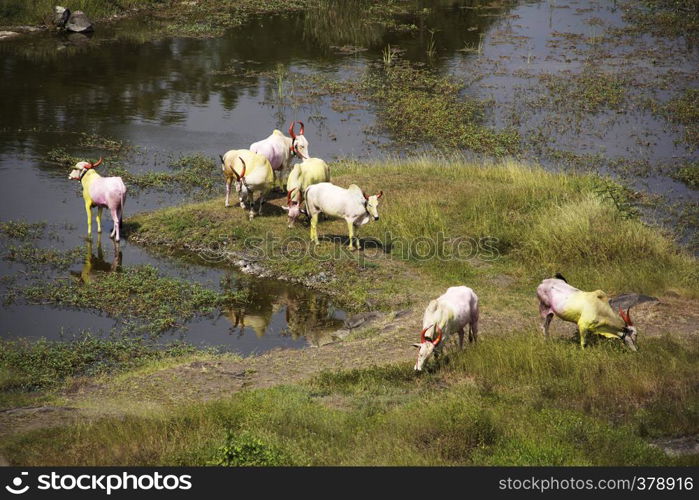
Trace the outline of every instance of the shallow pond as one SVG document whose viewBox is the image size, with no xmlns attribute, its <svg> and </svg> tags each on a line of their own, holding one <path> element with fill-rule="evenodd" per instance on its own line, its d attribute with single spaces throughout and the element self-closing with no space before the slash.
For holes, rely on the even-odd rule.
<svg viewBox="0 0 699 500">
<path fill-rule="evenodd" d="M 342 157 L 370 158 L 404 153 L 388 132 L 377 130 L 376 112 L 369 103 L 348 101 L 339 106 L 331 97 L 309 98 L 309 90 L 296 84 L 305 75 L 343 81 L 362 73 L 368 64 L 380 62 L 387 45 L 400 50 L 400 57 L 461 78 L 467 83 L 465 92 L 494 101 L 487 120 L 497 127 L 518 127 L 527 144 L 525 157 L 555 168 L 560 166 L 550 154 L 537 153 L 528 138 L 532 130 L 549 136 L 556 147 L 576 154 L 641 159 L 652 163 L 697 159 L 697 153 L 676 141 L 682 132 L 647 110 L 605 111 L 585 117 L 577 127 L 546 108 L 526 104 L 540 89 L 540 75 L 578 70 L 589 57 L 578 52 L 601 29 L 625 24 L 615 2 L 518 2 L 477 10 L 478 1 L 411 2 L 411 13 L 396 18 L 397 29 L 369 22 L 362 14 L 361 2 L 328 1 L 319 12 L 260 18 L 214 39 L 170 38 L 148 39 L 154 20 L 126 20 L 99 28 L 91 38 L 43 32 L 0 41 L 0 174 L 0 210 L 3 220 L 45 221 L 57 234 L 38 243 L 61 249 L 84 248 L 83 255 L 66 271 L 51 271 L 53 277 L 79 276 L 87 258 L 96 273 L 112 271 L 115 248 L 105 235 L 100 254 L 96 242 L 91 249 L 84 241 L 85 220 L 78 186 L 67 179 L 68 168 L 46 159 L 59 147 L 70 155 L 94 159 L 113 153 L 120 143 L 134 148 L 127 158 L 134 172 L 163 170 L 169 158 L 199 152 L 213 158 L 229 149 L 245 147 L 277 128 L 285 130 L 292 120 L 304 120 L 311 154 L 329 160 Z M 211 317 L 201 317 L 160 338 L 181 338 L 197 344 L 222 345 L 244 354 L 263 352 L 274 347 L 303 347 L 340 326 L 346 314 L 320 294 L 278 281 L 247 279 L 235 270 L 155 255 L 126 241 L 121 244 L 121 266 L 153 264 L 165 275 L 196 281 L 216 290 L 224 278 L 246 288 L 252 305 Z M 19 304 L 3 305 L 0 335 L 57 338 L 74 335 L 84 328 L 107 333 L 119 322 L 89 311 Z M 631 173 L 630 183 L 651 192 L 696 203 L 696 194 L 665 174 Z M 178 204 L 191 196 L 176 189 L 168 191 L 141 190 L 128 198 L 127 214 Z M 688 73 L 697 68 L 697 49 L 673 44 L 671 64 Z M 23 266 L 2 260 L 0 270 L 2 277 L 20 273 Z M 569 51 L 564 42 L 575 36 L 587 37 Z M 620 67 L 629 63 L 619 51 Z M 116 140 L 114 145 L 94 137 Z"/>
</svg>

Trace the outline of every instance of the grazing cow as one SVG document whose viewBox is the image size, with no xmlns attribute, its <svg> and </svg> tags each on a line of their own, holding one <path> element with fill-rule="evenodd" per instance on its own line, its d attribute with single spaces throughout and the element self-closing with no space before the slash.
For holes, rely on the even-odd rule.
<svg viewBox="0 0 699 500">
<path fill-rule="evenodd" d="M 109 238 L 115 238 L 116 242 L 120 240 L 120 230 L 126 194 L 126 188 L 121 177 L 102 177 L 94 169 L 102 163 L 102 157 L 95 163 L 83 161 L 77 163 L 69 175 L 69 180 L 80 180 L 83 190 L 83 195 L 87 216 L 88 236 L 91 236 L 92 223 L 91 218 L 91 208 L 96 206 L 98 209 L 96 219 L 99 234 L 101 232 L 101 217 L 103 208 L 108 208 L 111 214 L 114 225 Z"/>
<path fill-rule="evenodd" d="M 317 224 L 319 214 L 323 213 L 328 216 L 342 218 L 347 222 L 349 237 L 349 249 L 354 251 L 354 226 L 358 227 L 367 223 L 372 219 L 379 220 L 378 203 L 383 194 L 383 190 L 378 195 L 366 196 L 359 187 L 353 184 L 347 189 L 340 187 L 328 182 L 323 182 L 309 186 L 305 191 L 304 197 L 308 214 L 311 218 L 311 229 L 310 234 L 311 240 L 318 244 Z M 357 249 L 359 249 L 359 239 L 357 238 Z"/>
<path fill-rule="evenodd" d="M 308 148 L 308 142 L 304 134 L 304 123 L 293 121 L 289 127 L 289 133 L 291 137 L 287 137 L 280 131 L 275 129 L 270 136 L 263 140 L 250 144 L 250 150 L 266 157 L 269 161 L 276 177 L 281 179 L 284 173 L 290 169 L 293 156 L 297 156 L 302 160 L 309 157 Z M 294 129 L 296 123 L 300 123 L 300 130 L 298 135 L 295 134 Z"/>
<path fill-rule="evenodd" d="M 260 192 L 258 214 L 261 214 L 265 195 L 273 182 L 273 174 L 271 166 L 266 157 L 247 150 L 230 150 L 224 156 L 219 156 L 226 179 L 226 192 L 225 207 L 229 206 L 230 185 L 235 178 L 235 188 L 238 195 L 241 208 L 246 209 L 246 201 L 249 202 L 250 210 L 249 218 L 253 219 L 254 215 L 253 201 L 255 192 Z"/>
<path fill-rule="evenodd" d="M 609 338 L 620 339 L 633 351 L 637 351 L 636 341 L 637 333 L 629 315 L 629 309 L 625 314 L 620 307 L 618 314 L 612 310 L 607 295 L 602 291 L 585 292 L 569 285 L 563 276 L 557 273 L 556 278 L 545 279 L 537 288 L 537 295 L 540 302 L 540 313 L 544 321 L 542 327 L 544 333 L 548 338 L 548 330 L 554 314 L 565 321 L 576 323 L 578 327 L 581 347 L 585 347 L 588 332 Z"/>
<path fill-rule="evenodd" d="M 330 181 L 330 169 L 326 162 L 318 158 L 309 158 L 300 163 L 296 164 L 289 175 L 287 182 L 287 206 L 282 208 L 288 212 L 288 227 L 292 228 L 295 221 L 301 213 L 301 208 L 303 201 L 303 194 L 310 185 Z"/>
<path fill-rule="evenodd" d="M 455 332 L 459 333 L 459 349 L 463 349 L 464 328 L 469 325 L 469 342 L 477 341 L 479 315 L 478 298 L 471 288 L 465 286 L 449 287 L 446 292 L 437 299 L 430 301 L 423 316 L 423 328 L 420 334 L 420 343 L 413 344 L 418 350 L 417 362 L 414 367 L 414 371 L 422 371 L 424 365 L 433 352 L 437 355 L 446 341 L 449 335 Z"/>
</svg>

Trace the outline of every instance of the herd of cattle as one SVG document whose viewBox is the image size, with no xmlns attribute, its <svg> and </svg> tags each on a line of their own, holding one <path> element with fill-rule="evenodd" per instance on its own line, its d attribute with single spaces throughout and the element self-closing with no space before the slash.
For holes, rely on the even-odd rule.
<svg viewBox="0 0 699 500">
<path fill-rule="evenodd" d="M 230 206 L 230 187 L 234 183 L 242 210 L 249 208 L 249 219 L 255 218 L 254 197 L 258 192 L 258 215 L 261 214 L 265 196 L 276 183 L 282 183 L 286 172 L 286 204 L 283 208 L 288 212 L 288 226 L 291 227 L 303 211 L 311 218 L 310 238 L 315 244 L 319 243 L 317 225 L 320 214 L 345 219 L 348 227 L 350 249 L 360 249 L 353 228 L 378 219 L 378 203 L 383 194 L 367 195 L 357 186 L 353 184 L 346 188 L 330 183 L 330 168 L 321 158 L 309 158 L 309 145 L 304 133 L 304 123 L 292 122 L 289 128 L 289 138 L 277 129 L 266 139 L 254 143 L 247 149 L 231 150 L 219 156 L 226 183 L 225 208 Z M 577 324 L 581 346 L 585 347 L 589 333 L 622 340 L 631 350 L 636 351 L 636 330 L 627 311 L 619 309 L 618 314 L 613 310 L 605 293 L 601 291 L 585 292 L 569 285 L 562 275 L 544 280 L 537 288 L 544 333 L 548 337 L 548 328 L 554 316 Z M 420 372 L 430 356 L 439 354 L 450 334 L 459 333 L 459 348 L 463 347 L 465 328 L 469 327 L 469 341 L 477 341 L 479 315 L 478 298 L 472 289 L 464 286 L 449 287 L 443 295 L 429 303 L 423 317 L 423 325 L 419 343 L 413 344 L 419 349 L 415 370 Z M 80 181 L 87 214 L 88 236 L 91 236 L 91 207 L 97 207 L 97 228 L 101 233 L 101 216 L 103 208 L 109 209 L 114 225 L 110 237 L 118 241 L 127 188 L 120 177 L 102 177 L 94 169 L 102 163 L 102 158 L 96 162 L 78 162 L 69 175 L 69 179 Z M 292 167 L 294 156 L 302 161 Z M 296 123 L 300 125 L 299 133 L 295 134 Z"/>
</svg>

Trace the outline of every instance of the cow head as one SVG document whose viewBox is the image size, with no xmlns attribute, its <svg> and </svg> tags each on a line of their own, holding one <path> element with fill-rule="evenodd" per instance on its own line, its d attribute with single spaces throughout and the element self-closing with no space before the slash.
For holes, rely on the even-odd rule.
<svg viewBox="0 0 699 500">
<path fill-rule="evenodd" d="M 424 365 L 442 340 L 443 334 L 442 329 L 438 326 L 436 326 L 437 336 L 434 340 L 425 336 L 426 332 L 435 325 L 430 325 L 422 330 L 420 336 L 420 343 L 413 344 L 414 347 L 418 348 L 418 355 L 414 370 L 418 372 L 422 371 Z"/>
<path fill-rule="evenodd" d="M 633 324 L 630 317 L 630 309 L 627 309 L 626 314 L 619 306 L 619 313 L 625 323 L 625 327 L 623 329 L 621 333 L 621 338 L 629 349 L 633 351 L 638 351 L 636 344 L 637 336 L 637 332 L 636 328 Z"/>
<path fill-rule="evenodd" d="M 308 146 L 309 146 L 308 142 L 304 134 L 304 126 L 303 122 L 299 121 L 293 121 L 290 125 L 289 129 L 289 133 L 292 140 L 291 151 L 292 154 L 297 156 L 302 160 L 309 158 Z M 300 124 L 300 128 L 298 136 L 296 135 L 294 130 L 296 122 Z"/>
<path fill-rule="evenodd" d="M 98 167 L 102 163 L 103 159 L 101 157 L 97 162 L 93 163 L 85 161 L 78 162 L 73 168 L 69 175 L 69 180 L 81 180 L 82 178 L 88 170 Z"/>
<path fill-rule="evenodd" d="M 299 188 L 295 188 L 288 191 L 287 194 L 287 205 L 281 207 L 288 212 L 288 227 L 292 228 L 296 219 L 298 218 L 301 213 L 301 209 L 303 201 L 303 195 Z"/>
<path fill-rule="evenodd" d="M 376 195 L 368 196 L 364 195 L 366 202 L 366 209 L 370 216 L 375 220 L 379 220 L 378 208 L 379 200 L 383 195 L 383 191 L 381 191 Z"/>
<path fill-rule="evenodd" d="M 249 188 L 246 181 L 246 165 L 242 157 L 238 157 L 242 165 L 242 170 L 239 175 L 234 167 L 232 170 L 236 178 L 235 187 L 242 204 L 245 197 L 246 199 L 249 194 Z"/>
</svg>

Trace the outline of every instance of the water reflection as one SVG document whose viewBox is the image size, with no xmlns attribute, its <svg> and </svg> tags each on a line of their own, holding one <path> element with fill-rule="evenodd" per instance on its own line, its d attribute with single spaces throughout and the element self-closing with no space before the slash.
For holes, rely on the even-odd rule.
<svg viewBox="0 0 699 500">
<path fill-rule="evenodd" d="M 122 260 L 122 253 L 119 242 L 116 242 L 110 238 L 109 239 L 112 245 L 113 253 L 113 258 L 109 261 L 105 260 L 105 256 L 102 246 L 101 233 L 98 233 L 97 242 L 97 252 L 93 255 L 93 243 L 91 238 L 86 241 L 86 250 L 84 263 L 80 272 L 75 271 L 71 271 L 72 275 L 80 278 L 84 283 L 88 283 L 97 277 L 97 273 L 115 272 L 121 270 Z"/>
<path fill-rule="evenodd" d="M 222 313 L 231 323 L 230 331 L 242 337 L 249 329 L 259 338 L 273 334 L 294 339 L 305 338 L 314 345 L 327 333 L 340 327 L 344 318 L 344 312 L 336 309 L 327 297 L 315 294 L 302 287 L 269 280 L 251 281 L 247 283 L 239 283 L 235 288 L 245 291 L 247 299 L 244 305 L 227 310 Z"/>
</svg>

